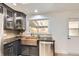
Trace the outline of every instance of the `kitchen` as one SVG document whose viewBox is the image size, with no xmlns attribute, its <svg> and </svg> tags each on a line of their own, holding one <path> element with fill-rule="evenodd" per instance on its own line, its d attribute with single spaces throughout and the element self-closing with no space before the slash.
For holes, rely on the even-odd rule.
<svg viewBox="0 0 79 59">
<path fill-rule="evenodd" d="M 0 47 L 0 55 L 3 56 L 79 56 L 79 46 L 78 48 L 79 42 L 79 3 L 0 3 L 0 44 L 1 42 Z"/>
<path fill-rule="evenodd" d="M 35 26 L 31 26 L 33 25 L 32 23 L 35 21 L 31 20 L 33 21 L 30 21 L 32 25 L 30 25 L 31 29 L 28 35 L 28 32 L 26 35 L 25 31 L 27 31 L 27 26 L 26 28 L 27 24 L 27 15 L 25 13 L 15 10 L 7 5 L 8 4 L 0 3 L 0 16 L 4 23 L 2 25 L 2 30 L 3 38 L 0 39 L 2 39 L 1 42 L 1 52 L 3 56 L 47 56 L 45 55 L 50 56 L 54 56 L 55 54 L 55 42 L 56 41 L 52 40 L 52 34 L 47 33 L 47 31 L 42 31 L 44 32 L 42 35 L 39 29 L 41 28 L 45 28 L 44 27 L 46 28 L 45 30 L 47 30 L 47 29 L 47 25 L 45 25 L 46 23 L 44 25 L 42 24 L 42 26 L 38 26 L 38 27 L 36 26 L 35 28 L 39 30 L 35 30 L 37 31 L 37 33 L 39 32 L 40 34 L 36 34 L 36 32 L 34 32 L 33 28 L 31 28 Z M 40 23 L 44 23 L 44 21 L 43 21 Z M 40 19 L 41 21 L 43 18 L 41 20 L 39 17 L 38 20 Z M 45 19 L 45 16 L 44 18 Z"/>
</svg>

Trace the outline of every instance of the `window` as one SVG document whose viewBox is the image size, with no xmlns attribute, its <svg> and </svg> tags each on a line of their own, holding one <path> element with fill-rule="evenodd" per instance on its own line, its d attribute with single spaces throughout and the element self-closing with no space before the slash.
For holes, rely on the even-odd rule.
<svg viewBox="0 0 79 59">
<path fill-rule="evenodd" d="M 30 28 L 30 32 L 33 33 L 39 33 L 44 34 L 48 33 L 48 20 L 30 20 L 29 24 Z"/>
<path fill-rule="evenodd" d="M 69 36 L 79 36 L 79 21 L 77 20 L 73 20 L 75 21 L 69 21 Z"/>
</svg>

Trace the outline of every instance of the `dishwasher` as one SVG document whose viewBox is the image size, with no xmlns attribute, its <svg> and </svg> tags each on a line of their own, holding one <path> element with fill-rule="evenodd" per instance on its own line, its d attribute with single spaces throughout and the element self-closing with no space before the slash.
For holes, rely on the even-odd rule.
<svg viewBox="0 0 79 59">
<path fill-rule="evenodd" d="M 55 43 L 55 42 L 52 38 L 52 36 L 43 36 L 43 35 L 39 37 L 39 55 L 42 56 L 54 56 L 55 54 L 55 45 L 54 47 Z"/>
</svg>

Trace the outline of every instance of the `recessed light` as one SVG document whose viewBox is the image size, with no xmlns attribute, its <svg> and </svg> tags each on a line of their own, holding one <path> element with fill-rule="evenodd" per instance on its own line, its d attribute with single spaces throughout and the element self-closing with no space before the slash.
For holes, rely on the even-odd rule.
<svg viewBox="0 0 79 59">
<path fill-rule="evenodd" d="M 33 11 L 36 13 L 39 11 L 37 9 Z"/>
</svg>

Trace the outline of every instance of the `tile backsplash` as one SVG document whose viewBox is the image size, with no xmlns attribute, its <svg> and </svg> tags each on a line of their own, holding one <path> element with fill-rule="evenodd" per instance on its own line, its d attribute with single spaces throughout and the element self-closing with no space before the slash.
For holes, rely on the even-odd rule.
<svg viewBox="0 0 79 59">
<path fill-rule="evenodd" d="M 15 37 L 17 34 L 17 32 L 8 30 L 5 30 L 4 33 L 4 39 Z"/>
</svg>

